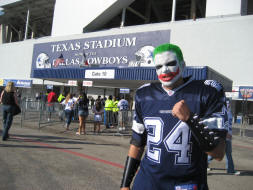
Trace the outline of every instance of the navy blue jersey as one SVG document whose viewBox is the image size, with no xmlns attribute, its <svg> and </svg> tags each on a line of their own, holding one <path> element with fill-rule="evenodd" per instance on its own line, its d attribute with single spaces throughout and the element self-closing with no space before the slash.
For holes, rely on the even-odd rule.
<svg viewBox="0 0 253 190">
<path fill-rule="evenodd" d="M 174 105 L 181 100 L 185 100 L 192 113 L 198 114 L 202 118 L 210 118 L 215 117 L 221 119 L 217 128 L 223 129 L 226 128 L 227 118 L 226 114 L 224 93 L 222 87 L 219 83 L 210 80 L 206 81 L 189 80 L 176 89 L 169 91 L 164 90 L 160 83 L 154 83 L 145 85 L 137 90 L 135 98 L 135 115 L 132 128 L 133 132 L 132 138 L 137 142 L 146 144 L 146 152 L 140 166 L 140 169 L 135 180 L 133 189 L 158 190 L 174 190 L 177 186 L 184 185 L 192 185 L 192 189 L 196 189 L 194 185 L 201 189 L 208 189 L 206 180 L 207 156 L 199 147 L 186 123 L 181 121 L 177 117 L 172 116 L 171 111 Z"/>
</svg>

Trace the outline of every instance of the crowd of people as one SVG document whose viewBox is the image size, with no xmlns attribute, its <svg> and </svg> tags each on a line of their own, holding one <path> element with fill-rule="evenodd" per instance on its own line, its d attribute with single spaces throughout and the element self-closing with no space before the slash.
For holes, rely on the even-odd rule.
<svg viewBox="0 0 253 190">
<path fill-rule="evenodd" d="M 58 97 L 53 90 L 48 90 L 43 99 L 45 103 L 47 112 L 47 119 L 50 123 L 52 115 L 52 112 L 55 112 L 55 104 L 60 104 L 62 107 L 58 114 L 61 120 L 65 120 L 64 127 L 69 130 L 70 125 L 73 120 L 79 120 L 79 128 L 76 134 L 78 135 L 82 135 L 86 134 L 85 129 L 85 124 L 90 112 L 90 114 L 94 115 L 93 121 L 94 125 L 94 133 L 101 133 L 101 124 L 105 125 L 107 129 L 119 127 L 118 130 L 125 130 L 128 118 L 129 104 L 122 94 L 120 98 L 115 96 L 109 95 L 107 99 L 106 97 L 102 98 L 99 94 L 95 100 L 94 97 L 88 98 L 86 93 L 82 92 L 78 95 L 71 93 L 60 93 Z M 35 93 L 38 95 L 36 100 L 39 100 L 44 96 L 39 93 Z"/>
</svg>

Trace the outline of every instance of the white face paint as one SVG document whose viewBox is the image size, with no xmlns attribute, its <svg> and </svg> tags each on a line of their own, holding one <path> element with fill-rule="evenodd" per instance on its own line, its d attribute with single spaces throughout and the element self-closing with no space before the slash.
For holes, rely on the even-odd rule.
<svg viewBox="0 0 253 190">
<path fill-rule="evenodd" d="M 163 85 L 166 86 L 171 86 L 179 79 L 182 74 L 183 69 L 183 65 L 184 64 L 180 65 L 176 55 L 175 53 L 170 51 L 167 51 L 156 55 L 154 59 L 156 70 L 158 78 Z"/>
</svg>

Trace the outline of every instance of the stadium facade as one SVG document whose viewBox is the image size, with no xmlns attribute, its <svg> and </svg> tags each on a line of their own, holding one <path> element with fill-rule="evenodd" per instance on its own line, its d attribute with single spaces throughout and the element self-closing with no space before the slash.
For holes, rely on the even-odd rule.
<svg viewBox="0 0 253 190">
<path fill-rule="evenodd" d="M 252 68 L 251 63 L 253 59 L 252 51 L 253 47 L 253 2 L 245 0 L 163 0 L 159 1 L 151 0 L 77 0 L 73 1 L 63 0 L 1 0 L 0 5 L 0 22 L 1 26 L 0 53 L 1 72 L 0 77 L 0 86 L 4 86 L 7 80 L 15 80 L 21 87 L 25 97 L 35 97 L 35 92 L 40 91 L 41 85 L 46 86 L 54 85 L 58 93 L 64 90 L 74 90 L 71 84 L 76 85 L 80 88 L 84 88 L 83 84 L 90 87 L 85 87 L 90 95 L 100 95 L 118 94 L 120 88 L 129 88 L 132 97 L 136 88 L 144 83 L 157 80 L 154 71 L 153 62 L 149 58 L 153 47 L 161 43 L 169 42 L 178 44 L 183 51 L 187 67 L 185 75 L 192 72 L 196 79 L 210 79 L 210 73 L 213 73 L 211 79 L 215 79 L 223 83 L 229 97 L 244 101 L 253 99 L 251 89 L 253 85 Z"/>
</svg>

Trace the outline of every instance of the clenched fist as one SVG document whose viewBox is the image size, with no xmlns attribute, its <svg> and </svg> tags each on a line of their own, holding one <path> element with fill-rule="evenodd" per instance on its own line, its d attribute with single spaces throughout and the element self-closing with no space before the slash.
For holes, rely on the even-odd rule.
<svg viewBox="0 0 253 190">
<path fill-rule="evenodd" d="M 173 116 L 178 118 L 179 120 L 184 121 L 184 122 L 188 120 L 191 114 L 190 110 L 184 100 L 180 100 L 182 101 L 177 102 L 174 106 L 172 110 L 172 114 Z"/>
</svg>

